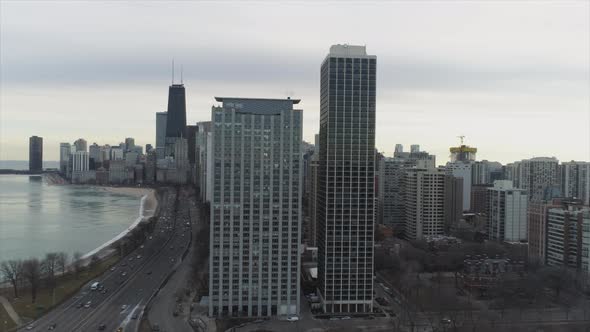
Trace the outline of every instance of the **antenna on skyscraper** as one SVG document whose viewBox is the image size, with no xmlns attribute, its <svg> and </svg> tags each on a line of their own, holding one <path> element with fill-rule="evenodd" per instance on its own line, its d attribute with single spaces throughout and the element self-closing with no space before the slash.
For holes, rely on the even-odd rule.
<svg viewBox="0 0 590 332">
<path fill-rule="evenodd" d="M 174 84 L 174 59 L 172 59 L 172 84 Z"/>
<path fill-rule="evenodd" d="M 181 84 L 183 84 L 183 66 L 181 63 Z"/>
</svg>

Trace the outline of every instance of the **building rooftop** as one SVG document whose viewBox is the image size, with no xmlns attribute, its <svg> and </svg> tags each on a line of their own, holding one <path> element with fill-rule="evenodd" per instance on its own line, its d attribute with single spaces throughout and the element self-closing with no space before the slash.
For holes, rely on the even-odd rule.
<svg viewBox="0 0 590 332">
<path fill-rule="evenodd" d="M 292 99 L 289 97 L 285 99 L 286 98 L 253 98 L 233 97 L 214 97 L 216 101 L 220 102 L 224 102 L 226 100 L 236 101 L 237 100 L 241 100 L 262 101 L 290 101 L 294 104 L 297 104 L 302 100 L 298 99 Z"/>
</svg>

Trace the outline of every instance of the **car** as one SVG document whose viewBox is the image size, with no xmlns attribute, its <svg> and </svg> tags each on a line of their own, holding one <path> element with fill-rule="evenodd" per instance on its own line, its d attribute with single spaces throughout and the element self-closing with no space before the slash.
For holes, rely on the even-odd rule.
<svg viewBox="0 0 590 332">
<path fill-rule="evenodd" d="M 147 271 L 146 273 L 147 275 L 151 275 L 152 273 L 152 271 Z"/>
<path fill-rule="evenodd" d="M 452 320 L 451 319 L 447 317 L 443 317 L 441 320 L 441 323 L 446 324 L 451 324 L 452 322 Z"/>
<path fill-rule="evenodd" d="M 152 331 L 160 331 L 160 328 L 158 324 L 153 324 L 152 327 Z"/>
<path fill-rule="evenodd" d="M 26 330 L 31 330 L 35 328 L 35 327 L 32 323 L 30 326 L 29 324 L 26 328 Z"/>
<path fill-rule="evenodd" d="M 142 245 L 141 244 L 140 249 L 144 249 L 144 245 Z M 150 238 L 151 238 L 151 237 L 150 236 Z"/>
<path fill-rule="evenodd" d="M 135 258 L 131 257 L 127 260 L 132 261 L 133 261 L 133 259 Z"/>
<path fill-rule="evenodd" d="M 55 329 L 57 325 L 58 324 L 54 323 L 48 326 L 48 330 L 55 330 Z"/>
<path fill-rule="evenodd" d="M 134 320 L 138 319 L 138 313 L 137 312 L 133 314 L 131 318 Z"/>
<path fill-rule="evenodd" d="M 121 307 L 121 311 L 123 311 L 127 309 L 127 305 L 122 305 Z"/>
<path fill-rule="evenodd" d="M 121 276 L 125 277 L 127 274 L 127 272 L 123 272 L 122 271 Z"/>
<path fill-rule="evenodd" d="M 116 269 L 116 267 L 113 267 L 109 270 L 111 271 L 115 271 Z"/>
<path fill-rule="evenodd" d="M 295 322 L 299 320 L 299 317 L 297 316 L 289 316 L 288 318 L 287 316 L 287 321 L 291 322 Z"/>
<path fill-rule="evenodd" d="M 92 302 L 91 301 L 88 301 L 88 303 L 87 301 L 85 305 L 84 303 L 84 308 L 90 308 Z"/>
<path fill-rule="evenodd" d="M 123 327 L 120 327 L 115 331 L 119 332 L 123 332 Z"/>
<path fill-rule="evenodd" d="M 106 288 L 102 290 L 101 293 L 102 294 L 106 294 L 108 291 Z"/>
<path fill-rule="evenodd" d="M 153 237 L 151 236 L 147 239 L 151 240 Z"/>
<path fill-rule="evenodd" d="M 136 258 L 137 259 L 141 259 L 142 256 L 141 255 L 137 255 Z"/>
<path fill-rule="evenodd" d="M 338 317 L 333 317 L 329 318 L 330 321 L 334 321 L 339 320 L 341 319 Z"/>
<path fill-rule="evenodd" d="M 124 267 L 128 265 L 124 262 L 120 265 Z"/>
<path fill-rule="evenodd" d="M 79 302 L 76 306 L 76 308 L 82 308 L 84 304 L 81 302 Z"/>
<path fill-rule="evenodd" d="M 98 326 L 98 330 L 102 330 L 101 331 L 106 329 L 106 324 L 103 323 Z"/>
<path fill-rule="evenodd" d="M 179 315 L 179 312 L 176 310 L 173 311 L 173 316 L 176 317 Z"/>
<path fill-rule="evenodd" d="M 352 318 L 349 316 L 345 316 L 340 318 L 342 319 L 340 320 L 348 320 Z"/>
</svg>

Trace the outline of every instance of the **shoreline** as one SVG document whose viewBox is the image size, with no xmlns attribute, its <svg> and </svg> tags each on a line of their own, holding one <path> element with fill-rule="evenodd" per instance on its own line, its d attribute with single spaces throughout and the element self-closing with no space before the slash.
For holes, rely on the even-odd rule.
<svg viewBox="0 0 590 332">
<path fill-rule="evenodd" d="M 96 248 L 88 252 L 81 257 L 82 260 L 86 260 L 95 255 L 101 260 L 110 257 L 115 250 L 116 249 L 110 248 L 112 244 L 123 238 L 143 221 L 148 219 L 154 215 L 159 203 L 157 199 L 155 189 L 149 188 L 119 187 L 101 186 L 92 186 L 96 189 L 110 193 L 136 197 L 140 198 L 139 215 L 128 227 L 112 238 L 108 240 Z"/>
</svg>

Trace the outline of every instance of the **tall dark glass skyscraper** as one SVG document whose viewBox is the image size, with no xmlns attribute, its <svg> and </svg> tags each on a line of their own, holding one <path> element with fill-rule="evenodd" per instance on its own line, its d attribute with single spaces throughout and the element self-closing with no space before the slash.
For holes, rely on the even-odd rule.
<svg viewBox="0 0 590 332">
<path fill-rule="evenodd" d="M 374 208 L 375 194 L 375 113 L 376 91 L 376 56 L 367 55 L 365 46 L 333 45 L 321 66 L 321 81 L 320 156 L 318 172 L 317 212 L 318 273 L 319 287 L 323 308 L 328 313 L 372 312 L 373 270 Z"/>
<path fill-rule="evenodd" d="M 169 89 L 166 129 L 166 137 L 180 137 L 183 135 L 186 125 L 186 106 L 185 89 L 183 84 L 172 84 Z"/>
<path fill-rule="evenodd" d="M 31 136 L 29 139 L 29 171 L 34 172 L 41 172 L 43 169 L 43 138 L 36 136 Z"/>
</svg>

